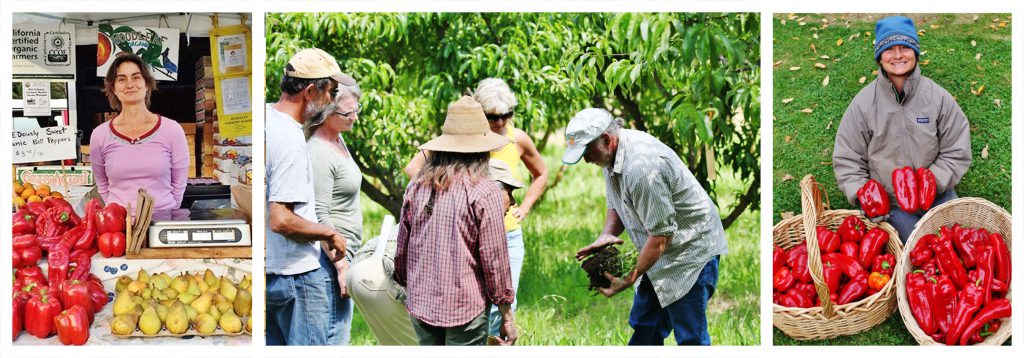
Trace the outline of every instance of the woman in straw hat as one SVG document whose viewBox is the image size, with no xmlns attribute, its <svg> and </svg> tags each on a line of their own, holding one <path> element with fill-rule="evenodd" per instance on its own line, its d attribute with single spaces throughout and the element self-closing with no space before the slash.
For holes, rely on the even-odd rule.
<svg viewBox="0 0 1024 358">
<path fill-rule="evenodd" d="M 488 176 L 488 153 L 507 144 L 507 139 L 490 131 L 481 105 L 468 96 L 460 99 L 449 107 L 441 135 L 419 147 L 432 153 L 425 166 L 407 188 L 403 201 L 395 260 L 395 280 L 407 289 L 407 307 L 421 345 L 484 345 L 487 341 L 487 315 L 491 304 L 498 305 L 503 320 L 498 341 L 503 344 L 513 344 L 517 336 L 511 305 L 515 296 L 512 286 L 508 251 L 503 220 L 505 210 L 501 190 Z"/>
</svg>

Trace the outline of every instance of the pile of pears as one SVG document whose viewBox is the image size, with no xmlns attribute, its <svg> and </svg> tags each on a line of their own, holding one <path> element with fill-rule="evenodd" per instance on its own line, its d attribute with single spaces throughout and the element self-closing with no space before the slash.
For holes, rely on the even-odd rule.
<svg viewBox="0 0 1024 358">
<path fill-rule="evenodd" d="M 218 277 L 209 268 L 203 273 L 182 273 L 174 277 L 165 273 L 155 273 L 151 275 L 144 270 L 140 270 L 134 280 L 126 275 L 119 277 L 116 286 L 117 295 L 113 303 L 114 318 L 110 325 L 112 334 L 123 336 L 132 335 L 137 328 L 146 336 L 157 335 L 164 327 L 170 334 L 183 335 L 193 327 L 196 332 L 187 334 L 211 335 L 220 327 L 225 333 L 234 334 L 242 331 L 251 334 L 252 328 L 251 306 L 252 294 L 251 278 L 246 274 L 238 284 L 226 276 Z M 243 316 L 248 318 L 243 325 Z"/>
</svg>

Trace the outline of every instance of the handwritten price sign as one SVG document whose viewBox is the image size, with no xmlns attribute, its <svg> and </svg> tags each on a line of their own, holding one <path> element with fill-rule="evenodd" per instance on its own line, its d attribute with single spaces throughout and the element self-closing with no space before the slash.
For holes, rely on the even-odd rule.
<svg viewBox="0 0 1024 358">
<path fill-rule="evenodd" d="M 13 164 L 73 159 L 76 155 L 76 131 L 71 127 L 47 127 L 32 130 L 14 131 L 12 139 Z"/>
</svg>

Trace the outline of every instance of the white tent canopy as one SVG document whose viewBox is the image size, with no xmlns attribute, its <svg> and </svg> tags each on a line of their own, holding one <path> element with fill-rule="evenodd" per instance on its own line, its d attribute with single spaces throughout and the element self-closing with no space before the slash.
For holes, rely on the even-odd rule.
<svg viewBox="0 0 1024 358">
<path fill-rule="evenodd" d="M 77 45 L 89 45 L 97 43 L 97 28 L 100 24 L 107 23 L 119 25 L 133 25 L 137 26 L 175 28 L 191 37 L 209 37 L 209 32 L 212 27 L 212 19 L 213 13 L 13 13 L 13 23 L 62 24 L 74 24 L 76 28 L 76 36 L 75 40 Z M 218 13 L 218 26 L 238 25 L 241 21 L 243 14 L 231 13 Z M 245 14 L 247 24 L 251 23 L 250 14 Z"/>
</svg>

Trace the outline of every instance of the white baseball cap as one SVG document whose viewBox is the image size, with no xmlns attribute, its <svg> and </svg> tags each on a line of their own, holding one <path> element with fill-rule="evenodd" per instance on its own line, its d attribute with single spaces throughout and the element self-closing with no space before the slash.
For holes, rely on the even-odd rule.
<svg viewBox="0 0 1024 358">
<path fill-rule="evenodd" d="M 584 154 L 587 145 L 591 142 L 599 137 L 607 129 L 614 119 L 611 114 L 607 110 L 596 108 L 588 108 L 579 112 L 572 118 L 567 127 L 565 132 L 567 147 L 562 159 L 562 162 L 570 165 L 578 163 Z"/>
</svg>

